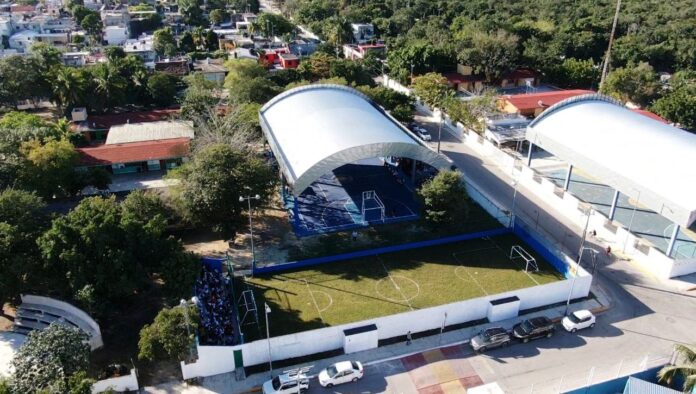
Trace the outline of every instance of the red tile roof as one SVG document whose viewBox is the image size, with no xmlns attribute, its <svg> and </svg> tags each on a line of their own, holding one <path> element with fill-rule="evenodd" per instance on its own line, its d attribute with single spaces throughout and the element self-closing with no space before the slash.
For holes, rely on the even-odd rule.
<svg viewBox="0 0 696 394">
<path fill-rule="evenodd" d="M 77 148 L 80 165 L 85 166 L 90 166 L 109 165 L 119 163 L 123 163 L 140 162 L 150 160 L 159 160 L 175 158 L 179 158 L 187 155 L 189 151 L 189 144 L 190 140 L 187 137 L 167 140 L 138 142 L 121 144 L 103 145 L 93 147 Z"/>
<path fill-rule="evenodd" d="M 646 110 L 640 109 L 633 109 L 632 111 L 648 117 L 663 123 L 668 124 L 669 122 L 663 118 L 656 114 Z"/>
<path fill-rule="evenodd" d="M 114 126 L 130 123 L 143 123 L 159 121 L 168 119 L 178 114 L 181 111 L 178 109 L 158 109 L 158 110 L 135 112 L 128 112 L 115 114 L 101 115 L 89 115 L 87 119 L 88 127 L 96 129 L 108 129 Z"/>
<path fill-rule="evenodd" d="M 519 110 L 522 111 L 540 108 L 539 102 L 541 101 L 542 105 L 541 107 L 548 107 L 568 98 L 580 95 L 594 93 L 593 91 L 576 89 L 577 90 L 564 90 L 549 92 L 500 96 L 500 98 L 508 102 Z"/>
</svg>

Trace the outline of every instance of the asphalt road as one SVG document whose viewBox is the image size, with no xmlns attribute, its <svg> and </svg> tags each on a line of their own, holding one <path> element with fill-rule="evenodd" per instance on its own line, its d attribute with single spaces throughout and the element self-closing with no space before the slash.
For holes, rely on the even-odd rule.
<svg viewBox="0 0 696 394">
<path fill-rule="evenodd" d="M 621 372 L 638 370 L 647 361 L 648 365 L 656 360 L 669 358 L 674 343 L 696 343 L 696 294 L 677 291 L 672 287 L 641 272 L 629 263 L 612 256 L 603 255 L 599 258 L 594 283 L 612 299 L 613 307 L 599 317 L 597 327 L 572 334 L 559 330 L 554 337 L 494 350 L 482 355 L 466 352 L 454 362 L 465 362 L 471 364 L 484 383 L 497 382 L 508 393 L 550 393 L 579 386 L 589 381 L 598 381 L 612 378 Z M 490 162 L 454 139 L 451 135 L 443 131 L 442 152 L 449 156 L 462 172 L 502 204 L 511 207 L 514 190 L 510 174 L 503 174 Z M 316 383 L 310 388 L 310 393 L 416 393 L 419 386 L 413 369 L 409 370 L 398 360 L 368 366 L 363 381 L 329 389 L 322 388 Z M 582 229 L 567 221 L 550 207 L 536 199 L 532 193 L 520 187 L 515 204 L 517 213 L 564 247 L 567 253 L 575 255 L 579 247 Z M 424 116 L 417 116 L 416 120 L 432 133 L 433 138 L 432 147 L 437 145 L 437 124 Z M 589 239 L 589 245 L 603 251 L 602 244 Z"/>
</svg>

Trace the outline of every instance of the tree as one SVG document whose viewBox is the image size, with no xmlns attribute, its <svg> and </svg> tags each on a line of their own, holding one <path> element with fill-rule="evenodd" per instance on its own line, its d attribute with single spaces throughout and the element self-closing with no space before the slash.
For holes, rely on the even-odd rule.
<svg viewBox="0 0 696 394">
<path fill-rule="evenodd" d="M 59 108 L 59 112 L 67 114 L 71 109 L 84 103 L 88 84 L 87 72 L 82 69 L 76 69 L 68 67 L 62 67 L 54 70 L 52 75 L 53 87 L 53 100 Z"/>
<path fill-rule="evenodd" d="M 573 58 L 563 59 L 562 64 L 556 64 L 551 66 L 548 71 L 549 80 L 559 86 L 567 88 L 585 88 L 589 89 L 596 86 L 599 81 L 600 73 L 599 69 L 592 59 L 585 60 L 581 60 Z"/>
<path fill-rule="evenodd" d="M 500 80 L 505 72 L 515 69 L 518 65 L 518 37 L 503 30 L 499 30 L 494 33 L 485 33 L 478 31 L 461 41 L 459 50 L 457 56 L 458 60 L 463 64 L 471 66 L 476 72 L 483 73 L 489 82 L 496 82 Z"/>
<path fill-rule="evenodd" d="M 674 349 L 677 355 L 677 360 L 678 364 L 672 364 L 664 366 L 657 374 L 660 383 L 665 383 L 671 387 L 674 382 L 675 378 L 679 377 L 684 380 L 683 386 L 682 388 L 684 393 L 691 393 L 696 387 L 696 351 L 693 346 L 679 344 L 674 345 Z"/>
<path fill-rule="evenodd" d="M 181 105 L 181 114 L 182 118 L 197 121 L 201 118 L 205 118 L 209 113 L 211 108 L 215 108 L 220 100 L 214 94 L 215 83 L 211 81 L 206 80 L 202 73 L 194 73 L 183 78 L 187 85 Z"/>
<path fill-rule="evenodd" d="M 40 273 L 36 268 L 39 255 L 35 240 L 44 230 L 48 222 L 43 200 L 35 194 L 30 192 L 12 189 L 5 189 L 0 194 L 0 304 L 17 301 L 21 292 L 25 290 L 30 281 L 35 280 L 31 275 Z"/>
<path fill-rule="evenodd" d="M 656 97 L 660 85 L 657 76 L 652 67 L 648 64 L 643 62 L 637 65 L 631 64 L 624 68 L 619 68 L 609 73 L 600 91 L 613 97 L 623 102 L 632 102 L 641 106 L 646 106 Z"/>
<path fill-rule="evenodd" d="M 452 228 L 465 221 L 468 215 L 469 209 L 469 199 L 461 179 L 462 174 L 457 171 L 441 171 L 431 180 L 422 185 L 418 192 L 418 194 L 422 201 L 424 209 L 424 218 L 434 229 L 445 228 Z"/>
<path fill-rule="evenodd" d="M 121 76 L 121 70 L 111 64 L 100 64 L 89 69 L 91 76 L 91 83 L 95 93 L 94 100 L 90 100 L 90 107 L 100 112 L 105 111 L 109 111 L 114 107 L 125 103 L 126 91 L 128 87 L 128 82 L 125 78 Z"/>
<path fill-rule="evenodd" d="M 442 108 L 445 102 L 446 98 L 452 94 L 446 78 L 440 74 L 436 73 L 429 73 L 415 78 L 413 82 L 413 90 L 416 96 L 418 97 L 431 107 Z"/>
<path fill-rule="evenodd" d="M 219 42 L 219 38 L 217 34 L 212 30 L 208 30 L 205 32 L 204 39 L 204 49 L 209 52 L 212 52 L 217 50 L 220 49 Z"/>
<path fill-rule="evenodd" d="M 383 86 L 370 87 L 366 86 L 358 86 L 357 89 L 388 111 L 398 120 L 404 123 L 412 122 L 415 110 L 414 103 L 414 98 Z"/>
<path fill-rule="evenodd" d="M 99 15 L 98 14 L 90 13 L 83 18 L 80 25 L 87 33 L 96 43 L 101 43 L 102 36 L 103 24 Z"/>
<path fill-rule="evenodd" d="M 267 13 L 261 13 L 253 24 L 253 28 L 254 32 L 259 32 L 266 37 L 277 36 L 284 36 L 282 35 L 293 33 L 296 27 L 289 21 L 281 15 L 265 12 Z"/>
<path fill-rule="evenodd" d="M 175 38 L 170 27 L 166 27 L 155 31 L 153 37 L 153 48 L 156 53 L 160 56 L 170 57 L 175 55 L 177 51 L 177 47 Z"/>
<path fill-rule="evenodd" d="M 431 71 L 440 71 L 452 65 L 456 60 L 453 55 L 453 52 L 445 48 L 439 48 L 434 46 L 426 40 L 422 39 L 405 41 L 392 50 L 391 46 L 387 54 L 387 63 L 389 67 L 389 75 L 403 83 L 413 83 L 410 79 L 411 74 L 418 75 Z"/>
<path fill-rule="evenodd" d="M 179 7 L 179 12 L 184 16 L 184 20 L 185 24 L 193 26 L 202 26 L 204 21 L 203 14 L 201 9 L 199 0 L 176 0 Z"/>
<path fill-rule="evenodd" d="M 170 308 L 164 308 L 156 316 L 152 324 L 146 325 L 141 329 L 138 345 L 139 351 L 138 356 L 139 360 L 185 360 L 189 354 L 191 347 L 195 345 L 195 334 L 198 330 L 199 320 L 198 309 L 189 305 L 187 314 L 181 306 Z"/>
<path fill-rule="evenodd" d="M 333 56 L 320 52 L 316 52 L 307 59 L 300 63 L 298 70 L 299 74 L 305 79 L 314 81 L 318 79 L 322 79 L 331 77 L 331 66 L 336 60 Z"/>
<path fill-rule="evenodd" d="M 7 113 L 0 118 L 0 129 L 19 129 L 26 130 L 50 127 L 50 124 L 38 115 L 20 111 L 13 111 Z"/>
<path fill-rule="evenodd" d="M 147 85 L 147 89 L 152 99 L 158 106 L 163 107 L 169 106 L 174 102 L 177 91 L 177 79 L 174 77 L 164 73 L 156 72 L 148 78 Z"/>
<path fill-rule="evenodd" d="M 25 343 L 19 350 L 12 361 L 15 370 L 11 382 L 12 391 L 19 393 L 26 393 L 44 389 L 50 392 L 69 392 L 69 378 L 74 375 L 87 370 L 89 364 L 90 348 L 87 342 L 88 335 L 78 329 L 55 323 L 44 329 L 30 332 Z"/>
<path fill-rule="evenodd" d="M 225 63 L 228 73 L 225 79 L 225 87 L 228 88 L 235 83 L 244 80 L 253 79 L 257 77 L 266 77 L 267 71 L 255 61 L 250 59 L 231 59 Z"/>
<path fill-rule="evenodd" d="M 230 100 L 235 103 L 256 103 L 263 104 L 281 92 L 281 88 L 267 78 L 263 77 L 258 77 L 250 80 L 242 80 L 237 82 L 230 86 L 229 90 Z"/>
<path fill-rule="evenodd" d="M 212 26 L 218 25 L 223 22 L 225 18 L 225 14 L 223 10 L 219 9 L 215 9 L 210 12 L 209 16 L 209 20 L 210 20 Z"/>
<path fill-rule="evenodd" d="M 696 77 L 685 72 L 675 73 L 671 79 L 669 89 L 665 95 L 654 102 L 652 109 L 662 117 L 678 124 L 682 127 L 696 133 Z"/>
<path fill-rule="evenodd" d="M 356 85 L 365 85 L 369 86 L 374 85 L 374 81 L 369 73 L 363 67 L 360 63 L 342 59 L 337 59 L 331 63 L 330 70 L 330 77 L 335 77 L 344 78 L 349 84 Z"/>
<path fill-rule="evenodd" d="M 194 223 L 211 227 L 216 231 L 228 236 L 233 235 L 238 227 L 243 224 L 242 213 L 247 207 L 239 200 L 239 196 L 252 192 L 261 196 L 261 200 L 256 204 L 263 205 L 270 198 L 276 177 L 266 162 L 251 154 L 238 150 L 227 144 L 216 144 L 207 147 L 196 153 L 191 160 L 172 173 L 181 183 L 175 188 L 185 215 Z"/>
<path fill-rule="evenodd" d="M 444 107 L 447 114 L 454 122 L 458 122 L 462 124 L 466 127 L 482 135 L 485 130 L 485 117 L 497 111 L 496 100 L 497 102 L 497 93 L 493 90 L 485 90 L 479 95 L 467 101 L 463 101 L 455 96 L 450 96 L 445 102 Z"/>
<path fill-rule="evenodd" d="M 228 5 L 238 12 L 243 12 L 258 13 L 260 6 L 259 0 L 228 0 Z"/>
<path fill-rule="evenodd" d="M 0 106 L 17 107 L 22 100 L 30 100 L 35 101 L 41 97 L 49 95 L 50 90 L 46 91 L 41 81 L 41 69 L 36 59 L 31 56 L 21 56 L 17 55 L 0 58 L 0 86 Z"/>
<path fill-rule="evenodd" d="M 196 48 L 193 37 L 190 31 L 189 31 L 184 32 L 184 33 L 179 41 L 179 51 L 183 53 L 188 53 L 196 51 Z"/>
<path fill-rule="evenodd" d="M 42 144 L 40 140 L 35 139 L 23 143 L 20 149 L 22 155 L 27 159 L 27 164 L 21 175 L 22 184 L 46 198 L 50 198 L 54 196 L 72 196 L 85 186 L 75 173 L 74 167 L 77 162 L 78 155 L 73 146 L 67 139 L 56 140 L 52 139 Z"/>
</svg>

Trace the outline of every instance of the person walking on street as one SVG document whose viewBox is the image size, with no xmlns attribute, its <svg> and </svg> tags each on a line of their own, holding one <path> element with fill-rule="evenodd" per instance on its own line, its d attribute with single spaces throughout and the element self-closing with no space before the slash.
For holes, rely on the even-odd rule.
<svg viewBox="0 0 696 394">
<path fill-rule="evenodd" d="M 411 331 L 408 331 L 406 335 L 406 345 L 410 345 L 412 340 L 412 336 Z"/>
</svg>

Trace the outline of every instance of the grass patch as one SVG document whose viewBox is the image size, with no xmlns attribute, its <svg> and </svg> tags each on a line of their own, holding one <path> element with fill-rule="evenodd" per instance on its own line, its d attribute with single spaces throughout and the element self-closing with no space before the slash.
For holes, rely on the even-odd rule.
<svg viewBox="0 0 696 394">
<path fill-rule="evenodd" d="M 246 286 L 254 291 L 257 303 L 262 308 L 264 301 L 273 309 L 269 316 L 271 336 L 277 336 L 330 326 L 334 326 L 417 309 L 421 309 L 506 291 L 529 287 L 559 280 L 563 278 L 549 263 L 513 234 L 509 234 L 488 239 L 479 239 L 318 265 L 311 268 L 246 279 L 246 283 L 237 283 L 237 291 Z M 511 245 L 521 245 L 535 257 L 540 268 L 538 272 L 524 273 L 524 262 L 519 260 L 512 261 L 508 258 Z M 245 326 L 246 342 L 266 336 L 262 312 L 260 312 L 261 327 Z"/>
</svg>

